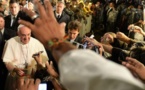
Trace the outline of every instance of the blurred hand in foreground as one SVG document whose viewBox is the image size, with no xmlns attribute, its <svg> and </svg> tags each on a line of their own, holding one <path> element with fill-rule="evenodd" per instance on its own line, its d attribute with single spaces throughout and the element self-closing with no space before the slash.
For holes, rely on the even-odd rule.
<svg viewBox="0 0 145 90">
<path fill-rule="evenodd" d="M 48 41 L 54 39 L 54 38 L 58 39 L 62 39 L 64 37 L 65 33 L 65 23 L 63 23 L 59 24 L 56 20 L 56 18 L 55 18 L 53 10 L 50 2 L 47 0 L 44 1 L 44 6 L 40 4 L 41 3 L 37 1 L 39 0 L 36 0 L 34 1 L 37 8 L 38 9 L 39 17 L 35 18 L 35 19 L 33 18 L 36 14 L 30 10 L 29 10 L 25 8 L 23 11 L 27 13 L 27 15 L 31 17 L 32 19 L 33 21 L 34 19 L 34 24 L 31 23 L 23 20 L 19 20 L 19 23 L 24 25 L 28 27 L 32 30 L 32 32 L 36 38 L 40 40 L 44 45 L 46 47 L 47 47 Z"/>
</svg>

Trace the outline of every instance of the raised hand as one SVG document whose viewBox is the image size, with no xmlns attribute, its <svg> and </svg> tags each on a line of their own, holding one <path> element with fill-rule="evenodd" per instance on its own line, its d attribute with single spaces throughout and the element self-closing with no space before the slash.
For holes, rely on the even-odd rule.
<svg viewBox="0 0 145 90">
<path fill-rule="evenodd" d="M 121 32 L 117 32 L 116 35 L 117 39 L 118 39 L 127 43 L 129 43 L 130 39 L 130 38 L 125 35 L 125 34 Z"/>
<path fill-rule="evenodd" d="M 22 69 L 18 68 L 14 68 L 14 73 L 15 71 L 18 76 L 23 76 L 25 73 Z"/>
<path fill-rule="evenodd" d="M 140 62 L 133 58 L 127 57 L 125 62 L 123 62 L 121 63 L 134 73 L 142 80 L 145 81 L 145 66 Z"/>
<path fill-rule="evenodd" d="M 38 87 L 40 83 L 40 80 L 38 79 L 37 78 L 35 82 L 34 79 L 28 79 L 24 80 L 26 79 L 17 80 L 19 81 L 18 84 L 19 82 L 18 90 L 38 90 Z"/>
<path fill-rule="evenodd" d="M 42 61 L 41 52 L 39 52 L 38 55 L 33 54 L 32 58 L 33 57 L 34 58 L 38 65 L 42 65 Z"/>
<path fill-rule="evenodd" d="M 143 35 L 145 35 L 145 33 L 142 28 L 138 26 L 134 26 L 134 32 L 137 32 Z"/>
<path fill-rule="evenodd" d="M 63 23 L 59 24 L 56 20 L 56 18 L 55 18 L 53 10 L 50 2 L 47 0 L 43 1 L 46 3 L 44 3 L 45 8 L 37 1 L 39 0 L 35 0 L 35 4 L 38 10 L 39 16 L 40 17 L 35 18 L 34 24 L 31 23 L 23 20 L 19 20 L 19 23 L 24 25 L 28 27 L 32 30 L 32 32 L 35 36 L 35 37 L 41 41 L 45 46 L 46 47 L 47 47 L 48 41 L 49 40 L 56 38 L 58 39 L 62 39 L 64 37 L 65 33 L 65 23 Z M 36 14 L 30 10 L 26 9 L 22 10 L 27 13 L 29 17 L 30 16 L 33 20 L 34 18 L 32 17 L 36 16 Z"/>
<path fill-rule="evenodd" d="M 53 62 L 51 60 L 50 63 L 46 62 L 46 64 L 47 72 L 52 76 L 56 78 L 58 78 L 58 75 L 53 66 Z"/>
</svg>

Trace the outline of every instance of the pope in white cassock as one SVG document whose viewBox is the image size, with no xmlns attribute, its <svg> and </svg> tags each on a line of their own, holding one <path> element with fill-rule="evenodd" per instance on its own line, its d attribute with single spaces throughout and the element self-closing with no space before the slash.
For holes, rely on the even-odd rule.
<svg viewBox="0 0 145 90">
<path fill-rule="evenodd" d="M 14 37 L 10 39 L 6 42 L 3 54 L 3 61 L 5 64 L 9 72 L 10 72 L 7 79 L 6 84 L 6 90 L 14 90 L 14 89 L 16 90 L 16 86 L 15 81 L 16 83 L 16 77 L 22 77 L 22 76 L 27 74 L 31 77 L 30 75 L 32 70 L 32 67 L 34 71 L 36 68 L 36 63 L 33 57 L 31 56 L 34 54 L 38 53 L 39 51 L 43 51 L 43 53 L 41 55 L 42 59 L 44 63 L 45 66 L 45 63 L 48 59 L 48 57 L 45 50 L 44 46 L 36 39 L 32 37 L 31 36 L 31 30 L 27 27 L 23 25 L 20 25 L 18 28 L 18 36 Z M 24 71 L 25 69 L 27 72 L 27 73 Z"/>
</svg>

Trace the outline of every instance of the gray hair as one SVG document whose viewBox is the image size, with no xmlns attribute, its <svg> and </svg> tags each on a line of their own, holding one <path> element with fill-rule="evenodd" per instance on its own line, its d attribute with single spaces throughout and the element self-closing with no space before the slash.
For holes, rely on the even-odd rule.
<svg viewBox="0 0 145 90">
<path fill-rule="evenodd" d="M 19 30 L 17 32 L 19 33 L 20 32 L 20 28 L 25 27 L 25 25 L 21 24 L 20 24 L 17 29 Z"/>
</svg>

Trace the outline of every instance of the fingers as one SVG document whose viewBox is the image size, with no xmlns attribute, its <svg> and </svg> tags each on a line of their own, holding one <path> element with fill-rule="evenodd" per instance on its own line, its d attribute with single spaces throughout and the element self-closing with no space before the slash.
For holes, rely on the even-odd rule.
<svg viewBox="0 0 145 90">
<path fill-rule="evenodd" d="M 87 41 L 91 42 L 93 39 L 88 37 L 87 38 L 86 36 L 85 41 Z"/>
<path fill-rule="evenodd" d="M 49 68 L 50 66 L 53 67 L 53 62 L 51 60 L 49 64 L 48 60 L 46 63 L 46 67 Z"/>
<path fill-rule="evenodd" d="M 24 71 L 20 70 L 19 69 L 18 74 L 19 76 L 23 76 L 25 74 Z"/>
<path fill-rule="evenodd" d="M 127 62 L 120 60 L 122 64 L 122 65 L 126 66 Z"/>
<path fill-rule="evenodd" d="M 131 63 L 129 64 L 136 65 L 142 64 L 140 62 L 133 58 L 129 57 L 128 57 L 125 59 L 129 62 Z"/>
<path fill-rule="evenodd" d="M 20 87 L 24 85 L 25 83 L 24 84 L 24 79 L 20 78 L 19 77 L 18 82 Z"/>
<path fill-rule="evenodd" d="M 31 76 L 34 76 L 35 75 L 35 71 L 32 67 Z"/>
<path fill-rule="evenodd" d="M 60 23 L 60 28 L 62 28 L 61 34 L 62 36 L 61 35 L 62 39 L 65 35 L 65 29 L 66 23 Z"/>
<path fill-rule="evenodd" d="M 41 19 L 46 20 L 47 18 L 47 17 L 44 7 L 37 1 L 35 1 L 35 5 L 36 5 Z"/>
<path fill-rule="evenodd" d="M 39 57 L 34 55 L 32 57 L 34 58 L 37 63 L 39 58 Z"/>
<path fill-rule="evenodd" d="M 33 11 L 26 9 L 28 8 L 24 8 L 23 11 L 30 17 L 34 16 L 36 13 L 32 12 Z"/>
<path fill-rule="evenodd" d="M 38 90 L 39 85 L 41 81 L 39 80 L 41 79 L 36 79 L 35 84 L 36 90 Z"/>
<path fill-rule="evenodd" d="M 46 68 L 50 67 L 49 66 L 48 60 L 46 63 Z"/>
<path fill-rule="evenodd" d="M 47 14 L 48 15 L 50 16 L 48 17 L 55 18 L 54 15 L 52 6 L 49 0 L 45 0 L 44 2 L 45 2 L 44 4 Z"/>
<path fill-rule="evenodd" d="M 37 23 L 36 24 L 37 26 L 42 24 L 39 17 L 36 17 L 34 20 L 33 16 L 37 14 L 33 12 L 32 11 L 25 8 L 23 10 L 26 14 L 27 12 L 27 14 L 34 22 L 34 24 L 37 18 Z M 33 30 L 35 29 L 30 28 Z M 28 25 L 30 25 L 29 22 Z"/>
<path fill-rule="evenodd" d="M 22 24 L 26 26 L 32 30 L 32 31 L 36 30 L 33 28 L 35 28 L 34 25 L 27 21 L 21 20 L 17 21 L 21 24 Z"/>
<path fill-rule="evenodd" d="M 34 89 L 35 86 L 35 90 L 38 90 L 39 85 L 41 81 L 39 80 L 41 79 L 36 79 L 35 83 L 34 80 L 35 79 L 26 79 L 25 82 L 23 78 L 21 81 L 20 87 L 19 85 L 19 89 L 20 89 L 29 90 Z M 25 88 L 26 89 L 24 89 L 24 88 Z"/>
<path fill-rule="evenodd" d="M 127 57 L 126 60 L 128 62 L 122 62 L 122 64 L 132 71 L 137 72 L 137 71 L 140 67 L 140 66 L 144 65 L 138 61 L 137 60 L 133 58 Z"/>
<path fill-rule="evenodd" d="M 120 36 L 121 34 L 121 36 L 125 34 L 121 32 L 117 32 L 116 36 Z"/>
<path fill-rule="evenodd" d="M 66 23 L 62 22 L 61 24 L 60 22 L 60 26 L 65 29 Z"/>
<path fill-rule="evenodd" d="M 26 86 L 30 87 L 35 85 L 34 80 L 35 79 L 30 79 L 29 84 Z"/>
<path fill-rule="evenodd" d="M 28 86 L 30 81 L 30 79 L 26 79 L 25 81 L 25 85 Z"/>
<path fill-rule="evenodd" d="M 136 71 L 137 68 L 134 66 L 128 63 L 127 62 L 125 66 L 130 70 L 133 71 L 137 72 Z"/>
<path fill-rule="evenodd" d="M 50 65 L 53 66 L 53 62 L 51 61 L 50 60 Z"/>
</svg>

